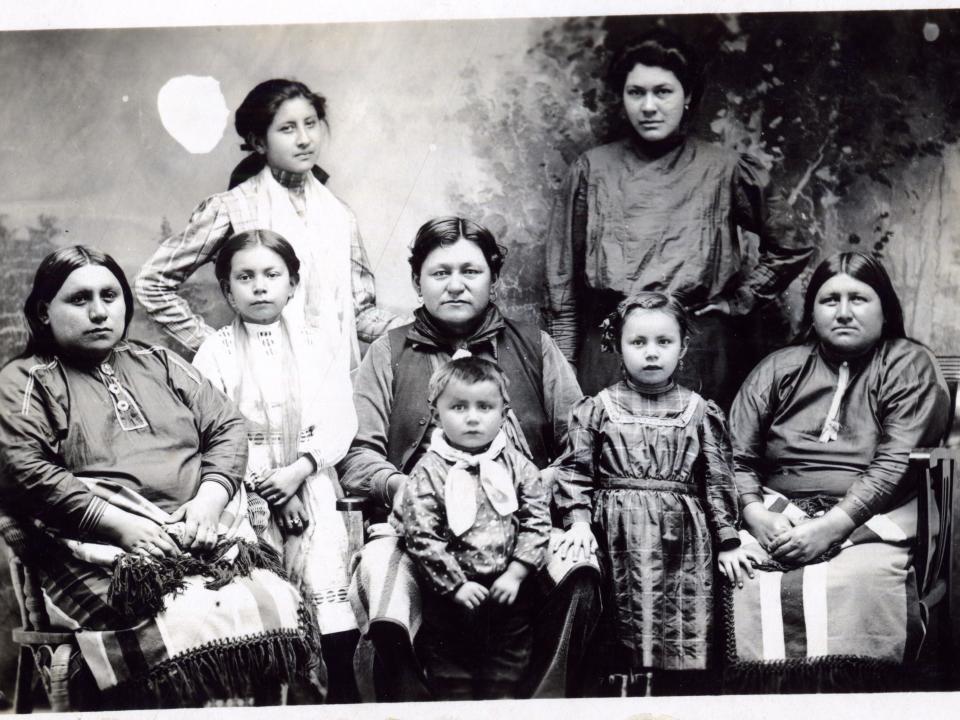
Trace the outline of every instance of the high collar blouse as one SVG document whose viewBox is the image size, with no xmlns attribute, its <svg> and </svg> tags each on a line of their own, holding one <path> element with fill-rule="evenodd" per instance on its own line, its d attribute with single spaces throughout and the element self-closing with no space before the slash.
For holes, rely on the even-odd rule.
<svg viewBox="0 0 960 720">
<path fill-rule="evenodd" d="M 675 293 L 688 307 L 727 299 L 736 315 L 776 297 L 802 269 L 812 253 L 812 244 L 799 230 L 792 208 L 771 188 L 768 173 L 754 157 L 690 137 L 656 157 L 645 154 L 639 142 L 632 138 L 593 148 L 579 157 L 571 166 L 554 206 L 546 241 L 547 307 L 551 333 L 568 359 L 575 359 L 579 344 L 579 315 L 590 310 L 588 292 L 619 297 L 644 289 Z M 738 227 L 757 234 L 760 240 L 758 265 L 745 273 L 745 243 L 738 233 Z"/>
<path fill-rule="evenodd" d="M 842 498 L 838 505 L 858 526 L 878 512 L 883 512 L 914 492 L 907 469 L 912 448 L 938 445 L 945 431 L 949 410 L 949 392 L 932 354 L 924 346 L 906 339 L 893 339 L 882 342 L 868 354 L 846 361 L 847 385 L 841 388 L 835 439 L 822 440 L 823 430 L 838 388 L 843 361 L 829 358 L 817 343 L 792 346 L 771 354 L 752 372 L 737 395 L 730 412 L 730 430 L 736 468 L 736 481 L 743 505 L 760 500 L 764 486 L 792 498 L 819 494 Z"/>
</svg>

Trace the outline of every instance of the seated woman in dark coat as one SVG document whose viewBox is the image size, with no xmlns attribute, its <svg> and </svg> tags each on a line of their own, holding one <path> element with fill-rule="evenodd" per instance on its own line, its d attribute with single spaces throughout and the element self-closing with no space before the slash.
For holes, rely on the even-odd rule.
<svg viewBox="0 0 960 720">
<path fill-rule="evenodd" d="M 23 525 L 28 537 L 24 557 L 39 573 L 54 623 L 76 631 L 80 651 L 108 705 L 137 707 L 192 705 L 214 698 L 259 695 L 262 688 L 320 672 L 316 632 L 298 592 L 275 572 L 279 559 L 260 547 L 247 517 L 242 480 L 247 456 L 245 423 L 231 402 L 175 353 L 124 339 L 134 311 L 131 290 L 121 269 L 110 256 L 76 245 L 55 251 L 41 263 L 24 308 L 31 336 L 24 352 L 0 371 L 0 489 L 4 510 Z"/>
<path fill-rule="evenodd" d="M 491 301 L 505 253 L 488 230 L 471 221 L 455 217 L 433 219 L 420 228 L 411 251 L 412 280 L 423 301 L 412 324 L 394 330 L 371 345 L 354 382 L 359 431 L 340 469 L 342 482 L 348 492 L 372 498 L 384 517 L 413 466 L 429 445 L 430 434 L 436 423 L 428 406 L 428 382 L 433 371 L 457 352 L 469 352 L 498 362 L 509 381 L 511 407 L 503 427 L 510 442 L 543 469 L 563 450 L 569 407 L 582 396 L 573 372 L 552 340 L 537 328 L 505 318 Z M 597 587 L 596 565 L 555 557 L 538 579 L 545 590 L 535 629 L 534 653 L 526 680 L 526 694 L 538 697 L 561 696 L 577 692 L 579 665 L 586 639 L 595 624 L 594 609 Z M 359 599 L 370 615 L 361 624 L 376 644 L 379 658 L 399 652 L 386 675 L 394 687 L 379 690 L 380 699 L 414 699 L 424 696 L 415 673 L 404 675 L 411 664 L 408 649 L 419 624 L 419 593 L 412 565 L 392 537 L 372 541 L 366 545 L 354 580 Z M 393 635 L 392 642 L 377 638 L 384 633 Z M 552 470 L 546 474 L 552 486 Z"/>
<path fill-rule="evenodd" d="M 743 542 L 757 543 L 770 555 L 767 564 L 733 596 L 734 639 L 738 668 L 771 683 L 755 689 L 795 688 L 796 680 L 806 689 L 851 689 L 868 680 L 877 666 L 914 660 L 923 636 L 912 557 L 917 525 L 917 478 L 907 471 L 911 448 L 939 444 L 946 426 L 949 401 L 946 386 L 929 349 L 905 337 L 901 304 L 881 263 L 859 253 L 841 253 L 822 262 L 813 274 L 805 297 L 803 342 L 771 354 L 750 375 L 734 401 L 730 416 L 731 435 L 744 520 Z M 840 685 L 817 685 L 831 675 Z M 835 672 L 841 665 L 850 670 L 843 676 Z"/>
</svg>

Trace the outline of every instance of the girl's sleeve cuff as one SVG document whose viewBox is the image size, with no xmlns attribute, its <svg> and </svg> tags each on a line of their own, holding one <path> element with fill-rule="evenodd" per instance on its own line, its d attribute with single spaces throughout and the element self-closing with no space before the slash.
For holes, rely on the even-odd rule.
<svg viewBox="0 0 960 720">
<path fill-rule="evenodd" d="M 569 510 L 563 517 L 563 523 L 564 529 L 568 529 L 576 522 L 584 522 L 590 525 L 591 521 L 591 510 L 580 508 Z"/>
</svg>

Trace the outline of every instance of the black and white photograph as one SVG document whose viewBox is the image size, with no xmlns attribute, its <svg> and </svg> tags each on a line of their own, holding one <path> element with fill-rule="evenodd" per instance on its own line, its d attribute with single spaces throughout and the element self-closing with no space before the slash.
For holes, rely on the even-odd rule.
<svg viewBox="0 0 960 720">
<path fill-rule="evenodd" d="M 960 8 L 588 3 L 529 3 L 431 3 L 406 9 L 305 11 L 286 2 L 244 13 L 214 3 L 198 14 L 177 3 L 153 11 L 43 2 L 44 12 L 0 14 L 0 715 L 193 709 L 236 715 L 262 706 L 304 717 L 485 717 L 488 713 L 673 718 L 722 714 L 749 717 L 944 715 L 960 701 Z"/>
</svg>

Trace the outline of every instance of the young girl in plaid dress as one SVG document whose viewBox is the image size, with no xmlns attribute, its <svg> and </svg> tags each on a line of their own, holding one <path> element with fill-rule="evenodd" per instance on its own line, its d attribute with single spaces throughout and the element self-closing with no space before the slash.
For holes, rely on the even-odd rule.
<svg viewBox="0 0 960 720">
<path fill-rule="evenodd" d="M 569 428 L 569 446 L 557 474 L 557 502 L 567 529 L 560 551 L 598 553 L 607 573 L 605 638 L 611 647 L 602 655 L 612 663 L 610 670 L 631 677 L 636 673 L 704 669 L 708 663 L 714 606 L 715 554 L 721 573 L 734 583 L 740 583 L 741 567 L 753 573 L 748 553 L 739 548 L 737 496 L 733 479 L 730 443 L 723 413 L 714 403 L 675 383 L 674 376 L 688 347 L 688 320 L 682 307 L 673 297 L 646 291 L 626 298 L 604 324 L 604 350 L 621 353 L 624 379 L 593 397 L 584 398 L 572 410 Z"/>
</svg>

